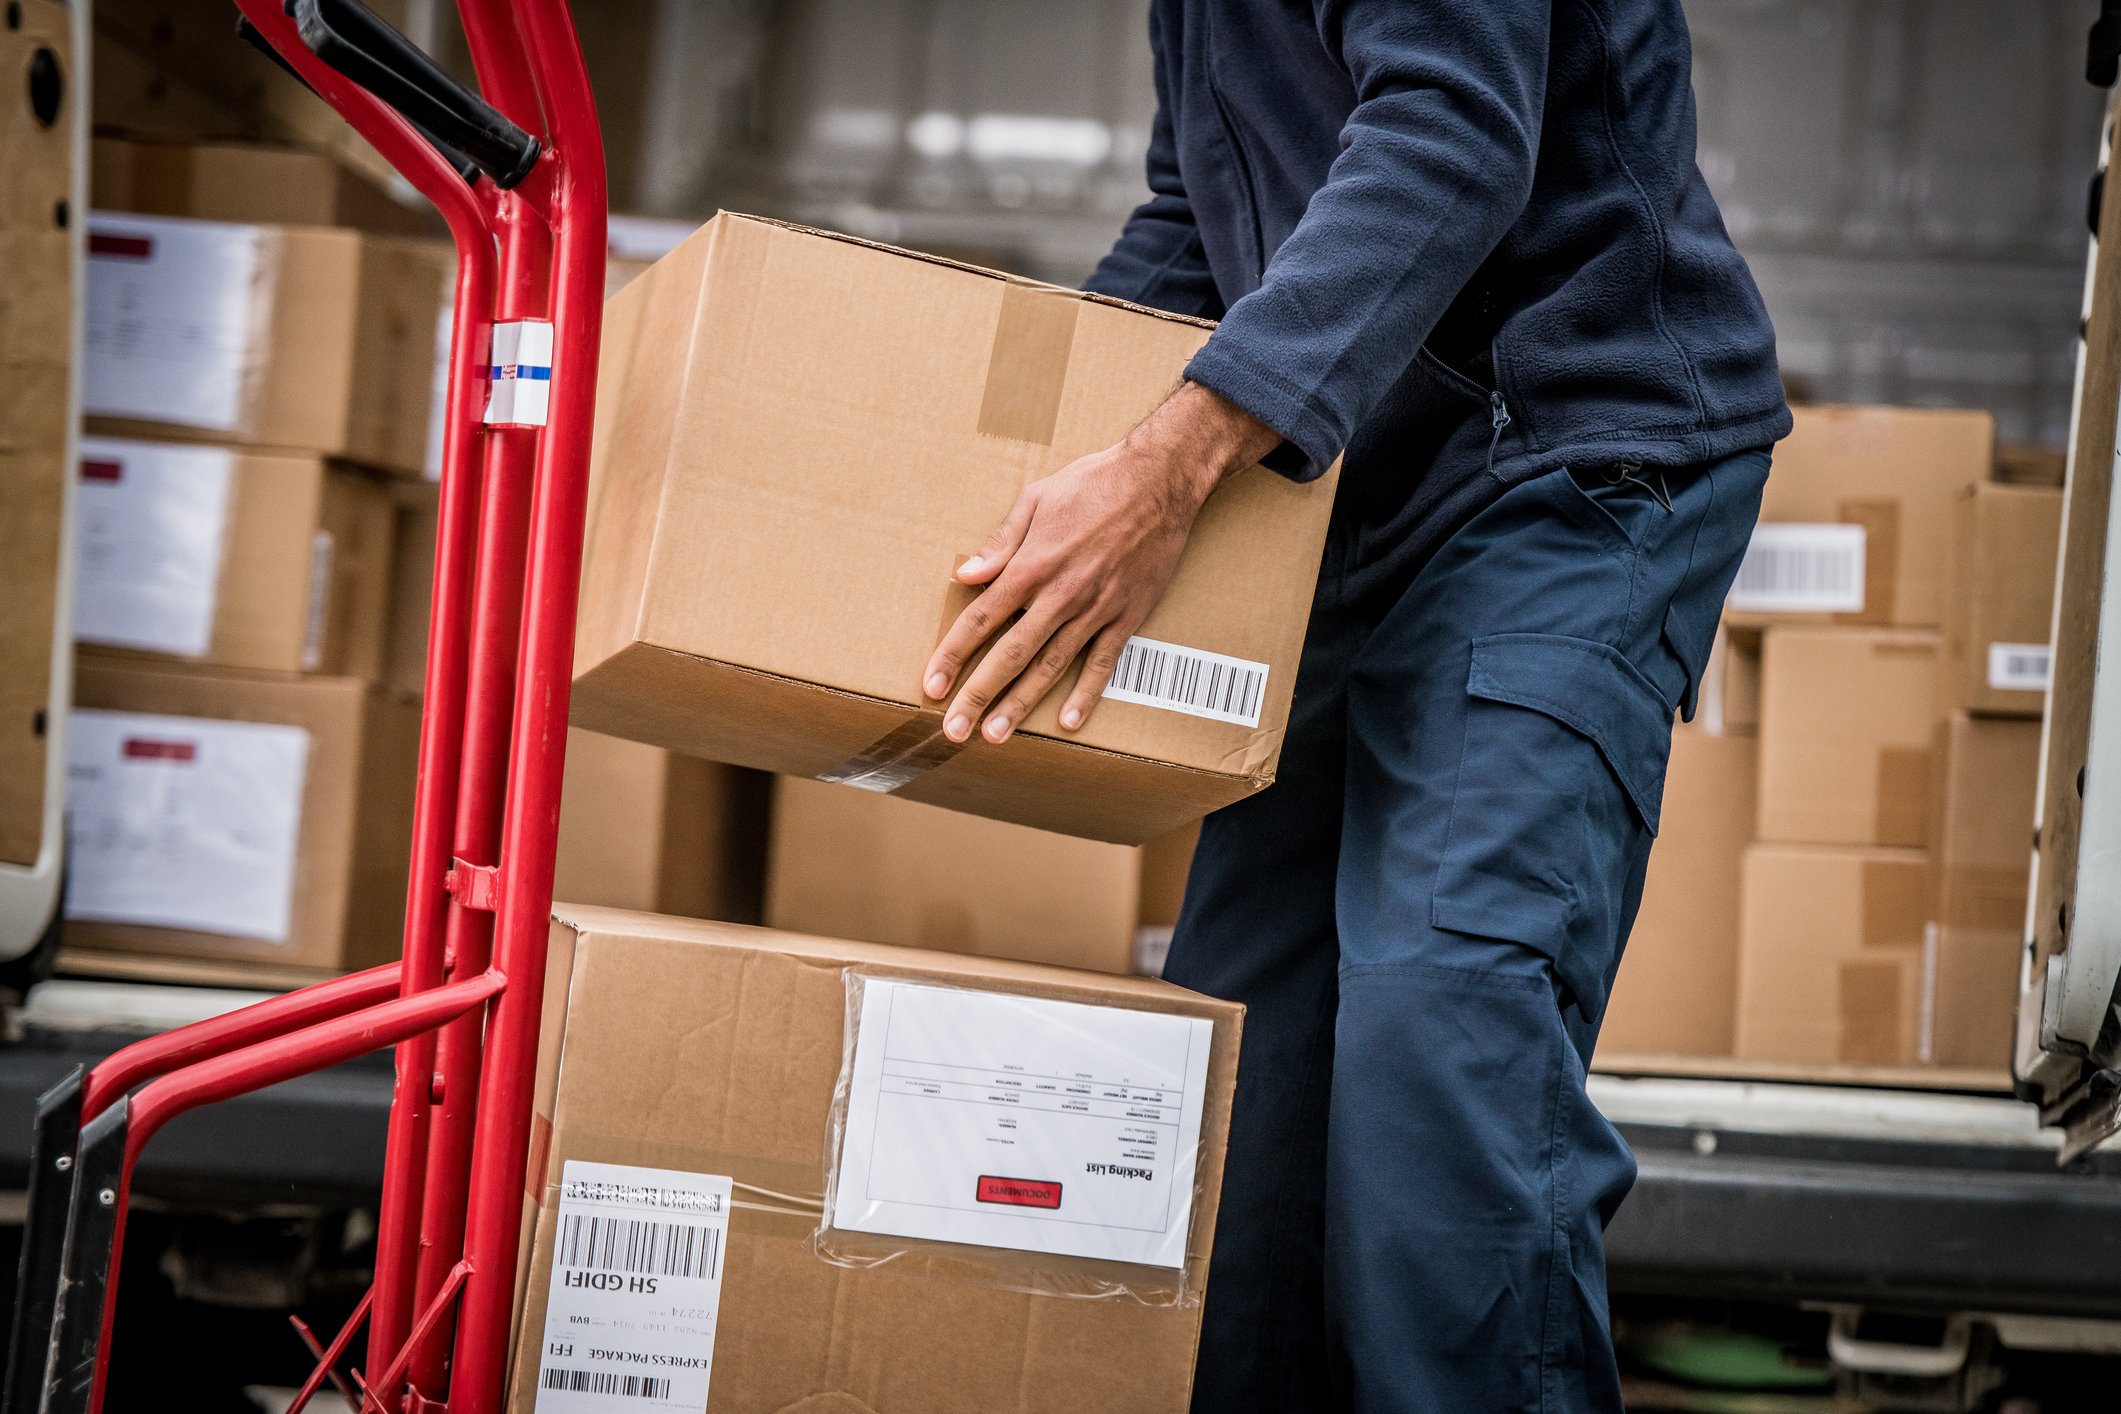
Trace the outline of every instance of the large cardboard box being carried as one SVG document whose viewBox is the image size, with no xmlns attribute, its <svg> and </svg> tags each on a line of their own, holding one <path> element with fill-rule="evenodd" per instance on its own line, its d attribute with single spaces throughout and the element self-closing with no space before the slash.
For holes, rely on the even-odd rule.
<svg viewBox="0 0 2121 1414">
<path fill-rule="evenodd" d="M 1983 484 L 1961 497 L 1956 507 L 1957 569 L 1945 625 L 1945 706 L 1983 713 L 2035 717 L 2042 712 L 2048 679 L 2055 578 L 2061 527 L 2062 493 L 2056 488 Z"/>
<path fill-rule="evenodd" d="M 784 777 L 776 779 L 765 921 L 771 926 L 796 931 L 1117 973 L 1133 972 L 1142 929 L 1170 927 L 1190 860 L 1192 827 L 1140 849 L 1065 836 L 824 783 Z"/>
<path fill-rule="evenodd" d="M 1937 701 L 1938 637 L 1929 631 L 1775 627 L 1765 634 L 1762 674 L 1758 838 L 1764 842 L 1920 846 L 1928 840 Z"/>
<path fill-rule="evenodd" d="M 379 480 L 313 456 L 267 454 L 226 448 L 93 437 L 82 439 L 76 529 L 79 552 L 73 623 L 77 642 L 176 656 L 198 664 L 379 679 L 383 670 L 395 516 L 389 492 Z"/>
<path fill-rule="evenodd" d="M 1600 1049 L 1609 1056 L 1729 1056 L 1733 1048 L 1742 866 L 1754 825 L 1758 743 L 1751 735 L 1718 735 L 1684 724 L 1674 731 L 1662 812 L 1664 827 L 1651 855 L 1641 905 L 1600 1030 Z"/>
<path fill-rule="evenodd" d="M 1729 599 L 1729 617 L 1735 624 L 1822 623 L 1935 627 L 1943 621 L 1953 545 L 1954 498 L 1988 477 L 1995 457 L 1995 421 L 1988 412 L 1831 406 L 1796 408 L 1792 434 L 1776 447 L 1758 527 Z"/>
<path fill-rule="evenodd" d="M 1243 1009 L 1156 982 L 605 910 L 561 907 L 555 921 L 540 1052 L 523 1292 L 510 1411 L 531 1414 L 542 1389 L 599 1389 L 652 1379 L 671 1407 L 737 1410 L 858 1410 L 874 1414 L 1177 1414 L 1188 1406 L 1201 1309 L 1169 1298 L 1205 1291 Z M 1136 1294 L 1080 1299 L 1117 1284 Z"/>
<path fill-rule="evenodd" d="M 145 977 L 173 971 L 197 980 L 296 981 L 388 961 L 399 952 L 407 877 L 418 726 L 417 708 L 358 679 L 248 673 L 109 658 L 90 650 L 78 657 L 76 710 L 70 725 L 68 967 Z"/>
<path fill-rule="evenodd" d="M 325 153 L 288 146 L 249 142 L 199 142 L 97 135 L 91 144 L 89 197 L 92 210 L 273 225 L 345 227 L 385 235 L 421 236 L 439 234 L 433 208 L 399 202 L 382 185 Z"/>
<path fill-rule="evenodd" d="M 176 437 L 304 451 L 418 477 L 426 461 L 436 332 L 449 253 L 439 242 L 365 235 L 336 228 L 257 225 L 97 212 L 89 217 L 83 408 L 103 431 L 135 436 Z"/>
<path fill-rule="evenodd" d="M 2001 1066 L 2009 1060 L 2020 958 L 2026 939 L 2027 902 L 2041 731 L 2039 721 L 1982 717 L 1957 712 L 1942 725 L 1942 783 L 1932 855 L 1933 916 L 1938 924 L 1934 1011 L 1934 1059 L 1942 1064 Z"/>
<path fill-rule="evenodd" d="M 920 676 L 942 630 L 971 598 L 951 572 L 993 530 L 1026 483 L 1117 441 L 1176 386 L 1207 325 L 849 239 L 725 213 L 620 292 L 608 306 L 573 701 L 578 725 L 783 774 L 856 781 L 917 800 L 1085 837 L 1140 844 L 1272 781 L 1333 494 L 1332 478 L 1302 487 L 1257 466 L 1237 475 L 1208 503 L 1167 593 L 1121 666 L 1132 692 L 1107 698 L 1079 733 L 1059 729 L 1057 692 L 1003 746 L 948 744 Z"/>
</svg>

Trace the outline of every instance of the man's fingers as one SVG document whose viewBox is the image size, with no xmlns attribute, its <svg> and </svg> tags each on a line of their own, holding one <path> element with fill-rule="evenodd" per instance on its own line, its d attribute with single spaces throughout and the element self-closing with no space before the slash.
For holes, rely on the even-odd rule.
<svg viewBox="0 0 2121 1414">
<path fill-rule="evenodd" d="M 1123 623 L 1114 623 L 1103 629 L 1091 643 L 1080 675 L 1060 713 L 1060 724 L 1067 730 L 1078 730 L 1085 724 L 1116 669 L 1121 651 L 1131 634 L 1131 629 Z"/>
<path fill-rule="evenodd" d="M 924 690 L 931 699 L 940 700 L 948 694 L 967 661 L 1022 607 L 1026 589 L 1011 580 L 991 585 L 958 614 L 923 673 Z"/>
<path fill-rule="evenodd" d="M 1005 518 L 973 554 L 956 569 L 956 577 L 965 584 L 989 584 L 1005 569 L 1024 539 L 1032 520 L 1036 499 L 1032 487 L 1027 487 L 1020 495 Z"/>
<path fill-rule="evenodd" d="M 1033 663 L 1061 622 L 1054 615 L 1036 612 L 1024 616 L 997 640 L 966 681 L 946 713 L 944 734 L 957 743 L 967 740 L 986 716 L 988 709 Z"/>
<path fill-rule="evenodd" d="M 1097 620 L 1087 617 L 1078 617 L 1063 625 L 1045 644 L 1029 667 L 1017 679 L 986 717 L 983 733 L 990 742 L 1001 743 L 1020 725 L 1072 663 L 1092 636 Z"/>
</svg>

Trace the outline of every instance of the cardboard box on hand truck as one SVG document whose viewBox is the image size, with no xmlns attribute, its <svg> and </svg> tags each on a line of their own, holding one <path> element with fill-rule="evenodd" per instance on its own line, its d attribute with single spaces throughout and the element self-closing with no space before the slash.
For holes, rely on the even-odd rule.
<svg viewBox="0 0 2121 1414">
<path fill-rule="evenodd" d="M 592 729 L 784 774 L 831 779 L 1063 833 L 1138 844 L 1271 782 L 1332 502 L 1332 478 L 1301 487 L 1258 466 L 1237 474 L 1207 505 L 1168 592 L 1122 663 L 1126 689 L 1107 697 L 1081 732 L 1060 730 L 1057 691 L 1004 745 L 948 743 L 920 677 L 942 631 L 972 597 L 951 575 L 999 523 L 1026 483 L 1116 442 L 1172 392 L 1207 325 L 825 233 L 724 213 L 616 295 L 607 309 L 575 675 L 573 720 Z"/>
<path fill-rule="evenodd" d="M 554 1392 L 631 1393 L 693 1410 L 842 1410 L 876 1414 L 1177 1414 L 1187 1408 L 1220 1187 L 1243 1008 L 1157 982 L 563 905 L 553 927 L 536 1095 L 511 1414 L 552 1407 Z"/>
</svg>

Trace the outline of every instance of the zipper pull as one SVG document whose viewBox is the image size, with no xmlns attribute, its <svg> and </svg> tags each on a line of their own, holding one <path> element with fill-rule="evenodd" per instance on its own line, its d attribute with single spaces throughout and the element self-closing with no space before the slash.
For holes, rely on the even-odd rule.
<svg viewBox="0 0 2121 1414">
<path fill-rule="evenodd" d="M 1492 435 L 1487 460 L 1487 470 L 1491 475 L 1501 435 L 1510 424 L 1512 419 L 1502 395 L 1498 389 L 1490 393 Z"/>
</svg>

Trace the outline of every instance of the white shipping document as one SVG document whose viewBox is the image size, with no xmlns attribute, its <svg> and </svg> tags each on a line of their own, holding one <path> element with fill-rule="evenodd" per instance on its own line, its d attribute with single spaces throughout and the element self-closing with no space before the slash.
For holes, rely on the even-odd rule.
<svg viewBox="0 0 2121 1414">
<path fill-rule="evenodd" d="M 72 713 L 68 738 L 69 863 L 66 912 L 71 919 L 164 926 L 279 942 L 286 941 L 291 922 L 302 797 L 311 738 L 298 726 L 83 709 Z"/>
<path fill-rule="evenodd" d="M 1757 525 L 1727 601 L 1730 609 L 1757 612 L 1861 612 L 1865 606 L 1867 529 L 1856 524 L 1771 522 Z"/>
<path fill-rule="evenodd" d="M 682 1410 L 695 1414 L 707 1405 L 726 1249 L 732 1181 L 726 1176 L 568 1160 L 563 1167 L 534 1414 L 608 1414 L 612 1411 Z"/>
<path fill-rule="evenodd" d="M 2051 671 L 2051 648 L 2046 644 L 1992 642 L 1988 646 L 1987 682 L 1992 690 L 2046 691 L 2049 686 Z"/>
<path fill-rule="evenodd" d="M 88 414 L 142 419 L 224 431 L 239 430 L 267 302 L 258 289 L 271 273 L 266 255 L 268 232 L 262 227 L 185 219 L 118 216 L 100 212 L 92 214 L 88 230 L 83 405 Z"/>
<path fill-rule="evenodd" d="M 76 530 L 78 552 L 73 624 L 76 641 L 195 657 L 206 654 L 210 646 L 233 475 L 234 453 L 222 449 L 85 437 L 80 440 Z"/>
<path fill-rule="evenodd" d="M 831 1225 L 842 1230 L 1177 1268 L 1185 1262 L 1213 1022 L 1208 1019 L 869 978 L 864 983 Z"/>
</svg>

